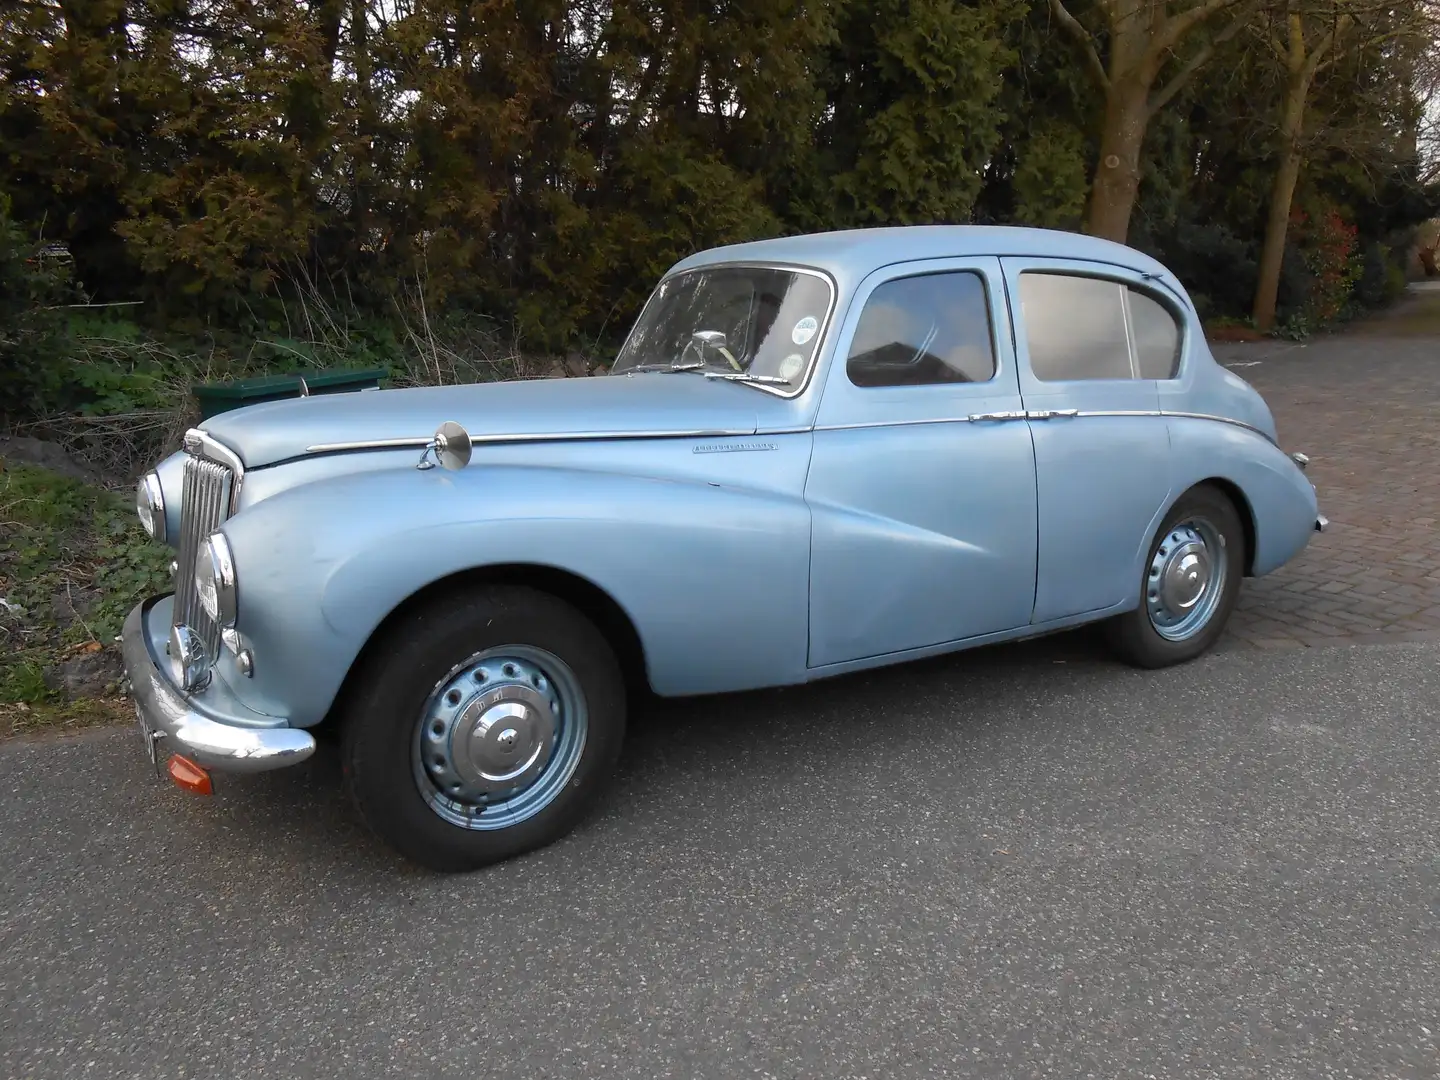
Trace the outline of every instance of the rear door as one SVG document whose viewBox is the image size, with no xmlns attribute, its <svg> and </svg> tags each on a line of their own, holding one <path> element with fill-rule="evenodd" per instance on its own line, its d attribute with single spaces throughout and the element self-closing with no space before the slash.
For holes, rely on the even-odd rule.
<svg viewBox="0 0 1440 1080">
<path fill-rule="evenodd" d="M 1040 258 L 1006 258 L 1001 261 L 1015 326 L 1021 396 L 1030 419 L 1036 460 L 1038 519 L 1037 585 L 1033 620 L 1036 624 L 1101 612 L 1127 603 L 1138 593 L 1140 564 L 1159 515 L 1171 499 L 1171 475 L 1168 429 L 1160 410 L 1159 380 L 1170 378 L 1178 361 L 1178 331 L 1167 339 L 1164 325 L 1175 326 L 1143 275 L 1111 264 Z"/>
</svg>

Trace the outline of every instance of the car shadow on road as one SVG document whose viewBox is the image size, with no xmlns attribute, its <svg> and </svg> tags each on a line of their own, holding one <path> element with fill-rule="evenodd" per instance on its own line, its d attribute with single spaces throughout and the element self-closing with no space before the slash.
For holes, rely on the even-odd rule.
<svg viewBox="0 0 1440 1080">
<path fill-rule="evenodd" d="M 578 833 L 627 813 L 627 803 L 668 798 L 680 784 L 725 785 L 738 769 L 753 772 L 756 757 L 778 770 L 825 771 L 827 753 L 847 754 L 864 744 L 879 723 L 898 739 L 921 737 L 938 723 L 961 729 L 980 712 L 996 736 L 996 700 L 1061 666 L 1094 668 L 1114 663 L 1093 627 L 1019 643 L 991 646 L 785 688 L 672 700 L 648 699 L 632 710 L 626 743 L 614 782 L 594 817 Z M 425 874 L 399 861 L 362 826 L 343 795 L 338 750 L 333 736 L 322 739 L 315 755 L 302 766 L 254 776 L 217 780 L 232 811 L 244 819 L 242 843 L 267 848 L 300 845 L 334 859 L 385 865 L 385 873 Z M 933 702 L 954 698 L 955 703 L 937 722 Z M 916 720 L 912 704 L 930 701 L 928 719 Z M 765 753 L 768 746 L 784 760 Z"/>
<path fill-rule="evenodd" d="M 790 798 L 791 776 L 825 777 L 815 797 L 825 802 L 852 777 L 871 776 L 882 788 L 890 783 L 870 761 L 877 755 L 914 759 L 938 753 L 962 772 L 976 755 L 1012 759 L 1020 742 L 1053 736 L 1054 714 L 1041 707 L 1057 694 L 1090 695 L 1101 682 L 1141 675 L 1113 660 L 1096 628 L 1090 627 L 1016 644 L 990 646 L 787 688 L 672 700 L 648 699 L 632 712 L 624 750 L 614 780 L 595 813 L 558 845 L 564 866 L 617 855 L 654 828 L 679 829 L 733 800 Z M 344 798 L 336 741 L 327 737 L 309 761 L 292 769 L 219 781 L 224 794 L 214 811 L 224 817 L 203 825 L 185 811 L 201 842 L 226 844 L 232 856 L 247 851 L 301 850 L 312 870 L 317 859 L 350 876 L 358 873 L 382 892 L 434 876 L 400 859 L 367 831 Z M 1227 651 L 1237 644 L 1222 640 L 1216 651 Z"/>
</svg>

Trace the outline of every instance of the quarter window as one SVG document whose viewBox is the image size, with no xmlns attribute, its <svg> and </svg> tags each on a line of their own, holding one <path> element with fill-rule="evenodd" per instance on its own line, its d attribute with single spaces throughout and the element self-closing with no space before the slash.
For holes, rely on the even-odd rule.
<svg viewBox="0 0 1440 1080">
<path fill-rule="evenodd" d="M 981 275 L 971 271 L 952 271 L 894 279 L 878 286 L 869 296 L 862 311 L 847 357 L 847 374 L 854 385 L 867 388 L 964 382 L 986 382 L 996 374 L 996 364 L 986 285 Z"/>
<path fill-rule="evenodd" d="M 1145 293 L 1133 288 L 1128 288 L 1128 298 L 1131 330 L 1134 340 L 1137 371 L 1140 378 L 1160 380 L 1174 378 L 1178 370 L 1180 355 L 1180 328 L 1175 318 L 1165 306 Z"/>
<path fill-rule="evenodd" d="M 1024 272 L 1020 278 L 1021 307 L 1032 372 L 1042 381 L 1174 378 L 1180 358 L 1180 326 L 1167 308 L 1146 293 L 1119 282 L 1099 278 L 1043 272 Z"/>
</svg>

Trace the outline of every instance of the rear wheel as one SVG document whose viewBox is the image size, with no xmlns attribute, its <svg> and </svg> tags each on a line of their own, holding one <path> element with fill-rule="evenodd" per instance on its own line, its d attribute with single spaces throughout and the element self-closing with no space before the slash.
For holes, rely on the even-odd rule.
<svg viewBox="0 0 1440 1080">
<path fill-rule="evenodd" d="M 1156 668 L 1187 661 L 1207 651 L 1222 634 L 1235 605 L 1244 571 L 1244 531 L 1235 505 L 1223 492 L 1203 484 L 1186 493 L 1169 512 L 1152 542 L 1142 575 L 1140 607 L 1113 619 L 1107 624 L 1111 644 L 1123 659 L 1137 667 Z"/>
<path fill-rule="evenodd" d="M 526 587 L 494 586 L 433 603 L 406 616 L 373 653 L 377 666 L 354 687 L 342 734 L 342 769 L 350 796 L 370 828 L 409 859 L 439 871 L 468 871 L 549 844 L 572 830 L 598 800 L 618 757 L 625 729 L 625 691 L 618 662 L 597 628 L 581 613 L 555 596 Z"/>
</svg>

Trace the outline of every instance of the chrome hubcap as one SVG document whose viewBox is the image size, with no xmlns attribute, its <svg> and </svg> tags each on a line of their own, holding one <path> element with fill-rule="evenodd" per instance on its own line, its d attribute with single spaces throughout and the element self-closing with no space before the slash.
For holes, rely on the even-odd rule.
<svg viewBox="0 0 1440 1080">
<path fill-rule="evenodd" d="M 494 795 L 525 784 L 537 774 L 551 751 L 558 724 L 551 702 L 530 688 L 522 686 L 501 686 L 471 701 L 458 716 L 449 739 L 452 760 L 432 755 L 432 771 L 443 777 L 458 776 L 466 789 L 478 795 Z M 440 741 L 432 735 L 431 747 Z"/>
<path fill-rule="evenodd" d="M 1182 545 L 1180 549 L 1169 558 L 1164 567 L 1160 584 L 1161 598 L 1167 608 L 1173 611 L 1188 611 L 1200 600 L 1210 579 L 1211 571 L 1209 553 L 1202 542 L 1191 541 Z"/>
<path fill-rule="evenodd" d="M 583 752 L 588 721 L 578 683 L 569 667 L 551 653 L 525 646 L 509 646 L 480 653 L 453 669 L 432 694 L 416 727 L 413 760 L 416 785 L 433 811 L 451 823 L 469 829 L 507 828 L 542 810 L 568 784 Z"/>
<path fill-rule="evenodd" d="M 1224 537 L 1207 520 L 1179 522 L 1161 541 L 1152 557 L 1146 583 L 1146 605 L 1151 625 L 1162 638 L 1182 642 L 1203 630 L 1217 609 L 1224 589 L 1226 572 Z"/>
</svg>

